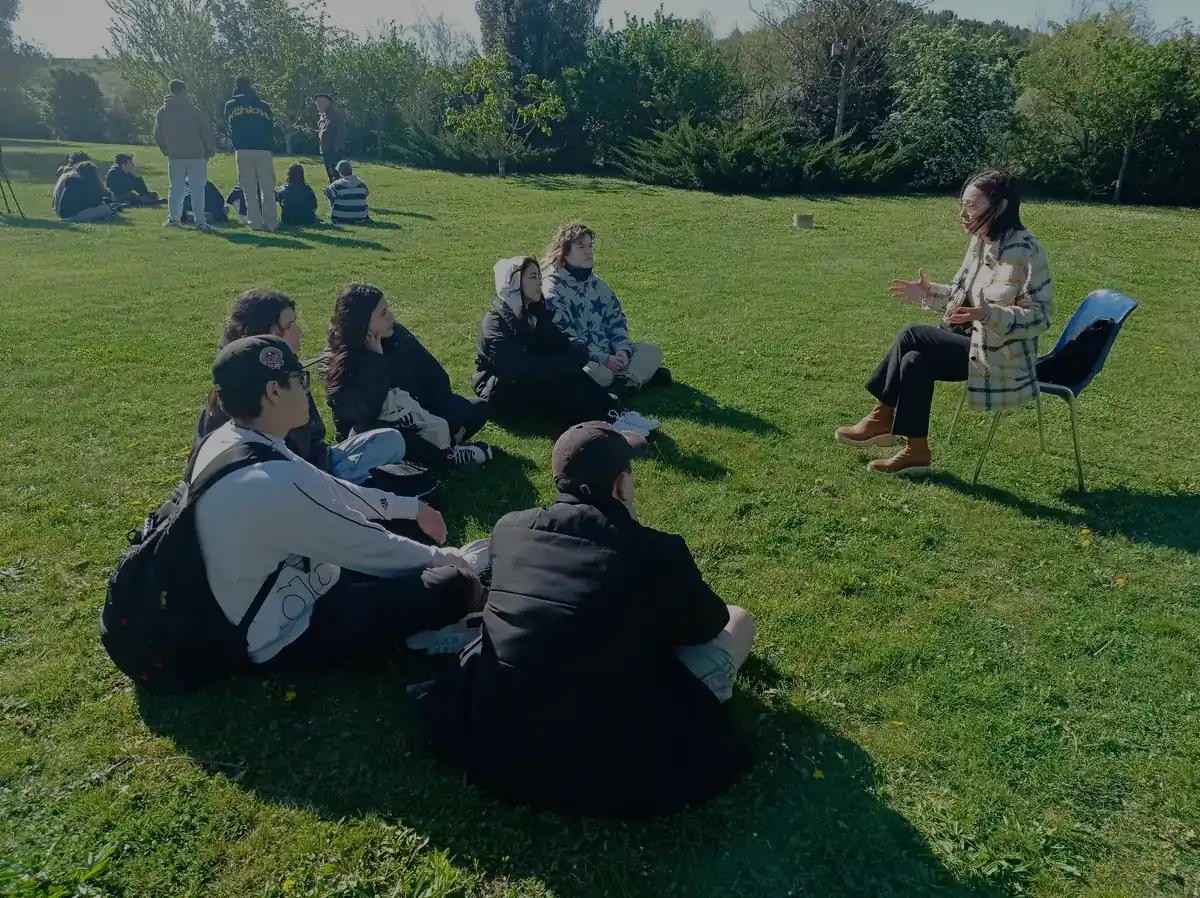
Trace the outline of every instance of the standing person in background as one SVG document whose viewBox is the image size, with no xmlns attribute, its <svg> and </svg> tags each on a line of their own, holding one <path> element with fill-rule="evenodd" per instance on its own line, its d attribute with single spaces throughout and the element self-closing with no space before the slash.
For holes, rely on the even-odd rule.
<svg viewBox="0 0 1200 898">
<path fill-rule="evenodd" d="M 229 128 L 234 149 L 239 183 L 245 194 L 248 218 L 252 229 L 256 231 L 274 231 L 278 229 L 278 217 L 274 200 L 275 178 L 272 153 L 274 142 L 274 121 L 271 107 L 261 99 L 247 76 L 241 76 L 236 79 L 234 96 L 225 104 L 224 114 Z"/>
<path fill-rule="evenodd" d="M 193 103 L 183 81 L 172 80 L 169 87 L 170 92 L 156 116 L 154 140 L 168 160 L 170 180 L 169 203 L 169 216 L 164 224 L 168 226 L 181 224 L 184 200 L 188 187 L 192 188 L 194 213 L 197 228 L 203 230 L 210 228 L 205 217 L 204 186 L 207 182 L 207 161 L 216 153 L 216 142 L 211 122 Z"/>
<path fill-rule="evenodd" d="M 347 121 L 345 113 L 337 106 L 328 94 L 317 94 L 315 100 L 319 113 L 318 133 L 319 145 L 328 178 L 330 183 L 338 179 L 337 167 L 345 151 L 347 134 Z"/>
</svg>

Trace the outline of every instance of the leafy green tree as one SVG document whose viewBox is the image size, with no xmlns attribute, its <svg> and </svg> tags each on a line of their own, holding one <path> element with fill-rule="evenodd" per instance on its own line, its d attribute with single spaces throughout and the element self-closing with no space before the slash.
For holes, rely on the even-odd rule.
<svg viewBox="0 0 1200 898">
<path fill-rule="evenodd" d="M 312 117 L 312 96 L 323 88 L 326 51 L 329 39 L 324 0 L 310 0 L 296 5 L 283 0 L 209 0 L 221 43 L 235 70 L 251 78 L 265 100 L 270 103 L 290 154 L 295 134 L 309 124 Z"/>
<path fill-rule="evenodd" d="M 109 30 L 112 54 L 123 77 L 148 113 L 161 101 L 171 80 L 177 78 L 185 82 L 198 107 L 219 125 L 235 72 L 227 52 L 221 44 L 208 0 L 105 0 L 113 15 Z"/>
<path fill-rule="evenodd" d="M 554 82 L 529 73 L 518 80 L 512 75 L 510 55 L 498 43 L 491 54 L 463 65 L 460 70 L 450 73 L 446 85 L 447 94 L 463 99 L 461 105 L 457 105 L 446 114 L 445 125 L 455 135 L 469 140 L 484 154 L 495 162 L 501 178 L 506 176 L 508 161 L 518 161 L 528 153 L 529 137 L 536 131 L 548 136 L 552 133 L 551 124 L 564 118 L 565 106 Z"/>
<path fill-rule="evenodd" d="M 886 130 L 917 164 L 914 186 L 925 188 L 956 187 L 973 171 L 986 164 L 1001 162 L 1010 136 L 1017 93 L 1016 69 L 1009 46 L 1001 34 L 972 35 L 955 25 L 945 28 L 917 24 L 902 30 L 895 44 L 896 106 Z"/>
<path fill-rule="evenodd" d="M 97 81 L 89 74 L 69 69 L 56 68 L 51 71 L 52 86 L 50 94 L 50 110 L 56 133 L 62 139 L 81 142 L 101 142 L 108 139 L 108 110 L 104 95 Z"/>
<path fill-rule="evenodd" d="M 578 64 L 585 56 L 589 39 L 594 31 L 600 0 L 476 0 L 476 9 L 479 14 L 483 47 L 493 47 L 498 43 L 502 44 L 513 59 L 517 72 L 537 74 L 541 78 L 558 78 L 565 68 Z"/>
<path fill-rule="evenodd" d="M 42 60 L 42 54 L 35 48 L 17 38 L 12 27 L 20 12 L 20 0 L 0 0 L 0 136 L 40 138 L 47 136 L 41 121 L 41 108 L 30 86 Z"/>
<path fill-rule="evenodd" d="M 567 127 L 594 151 L 591 161 L 603 166 L 613 161 L 614 154 L 632 141 L 647 138 L 652 132 L 673 126 L 685 116 L 698 126 L 709 126 L 737 116 L 747 91 L 736 61 L 715 43 L 709 30 L 702 23 L 659 13 L 649 20 L 628 16 L 623 30 L 608 29 L 592 39 L 583 66 L 565 72 L 572 115 Z"/>
<path fill-rule="evenodd" d="M 1029 94 L 1024 104 L 1030 141 L 1041 142 L 1040 153 L 1066 150 L 1084 173 L 1084 187 L 1091 193 L 1107 194 L 1111 189 L 1114 202 L 1121 202 L 1129 162 L 1150 127 L 1163 116 L 1169 104 L 1171 68 L 1167 56 L 1134 32 L 1133 21 L 1125 15 L 1112 14 L 1055 27 L 1049 35 L 1034 41 L 1030 54 L 1021 61 L 1021 72 Z"/>
</svg>

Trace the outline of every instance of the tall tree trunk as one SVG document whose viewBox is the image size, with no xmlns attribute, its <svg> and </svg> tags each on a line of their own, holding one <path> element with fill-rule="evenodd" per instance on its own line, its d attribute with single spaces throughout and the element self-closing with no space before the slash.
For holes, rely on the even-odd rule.
<svg viewBox="0 0 1200 898">
<path fill-rule="evenodd" d="M 498 159 L 498 175 L 503 178 L 507 176 L 507 160 L 505 156 L 501 155 Z"/>
<path fill-rule="evenodd" d="M 1116 184 L 1114 198 L 1114 203 L 1120 205 L 1122 200 L 1122 194 L 1129 161 L 1131 157 L 1135 138 L 1137 131 L 1137 113 L 1135 112 L 1132 126 L 1126 141 Z"/>
<path fill-rule="evenodd" d="M 850 78 L 856 61 L 856 52 L 853 43 L 848 43 L 844 51 L 843 62 L 838 91 L 836 116 L 833 136 L 835 140 L 841 137 L 844 129 L 844 123 Z"/>
<path fill-rule="evenodd" d="M 289 130 L 285 135 L 285 146 L 286 154 L 289 156 L 293 155 L 293 144 L 294 134 Z"/>
</svg>

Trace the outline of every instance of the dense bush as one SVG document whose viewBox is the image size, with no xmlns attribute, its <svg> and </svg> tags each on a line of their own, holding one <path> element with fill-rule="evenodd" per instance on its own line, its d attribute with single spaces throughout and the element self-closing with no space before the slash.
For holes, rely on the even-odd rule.
<svg viewBox="0 0 1200 898">
<path fill-rule="evenodd" d="M 618 167 L 630 178 L 651 184 L 726 193 L 776 193 L 873 192 L 900 189 L 910 174 L 905 154 L 886 144 L 870 148 L 851 146 L 852 134 L 835 141 L 801 141 L 796 138 L 789 123 L 779 120 L 749 121 L 727 128 L 696 125 L 685 119 L 672 128 L 657 133 L 650 139 L 635 141 L 629 149 L 618 154 Z"/>
</svg>

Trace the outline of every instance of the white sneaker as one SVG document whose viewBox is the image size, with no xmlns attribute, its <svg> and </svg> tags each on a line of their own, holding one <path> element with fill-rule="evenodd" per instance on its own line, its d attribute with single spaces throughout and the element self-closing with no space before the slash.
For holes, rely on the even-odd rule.
<svg viewBox="0 0 1200 898">
<path fill-rule="evenodd" d="M 470 615 L 456 623 L 435 631 L 424 631 L 406 638 L 406 647 L 412 651 L 422 651 L 430 655 L 439 655 L 458 654 L 480 636 L 481 615 Z"/>
<path fill-rule="evenodd" d="M 180 222 L 171 218 L 167 218 L 163 223 L 163 227 L 176 227 L 180 226 Z"/>
<path fill-rule="evenodd" d="M 617 430 L 631 432 L 645 439 L 649 437 L 651 432 L 628 418 L 627 412 L 617 416 L 610 413 L 610 422 L 612 427 Z"/>
<path fill-rule="evenodd" d="M 625 418 L 639 425 L 644 429 L 648 431 L 653 431 L 661 428 L 661 420 L 648 418 L 633 410 L 627 410 L 623 413 Z"/>
<path fill-rule="evenodd" d="M 490 549 L 490 539 L 480 539 L 461 547 L 459 552 L 469 565 L 473 573 L 481 577 L 491 568 Z"/>
<path fill-rule="evenodd" d="M 454 465 L 460 467 L 482 465 L 491 460 L 493 456 L 491 448 L 488 444 L 480 442 L 456 446 L 451 451 L 451 457 Z"/>
</svg>

